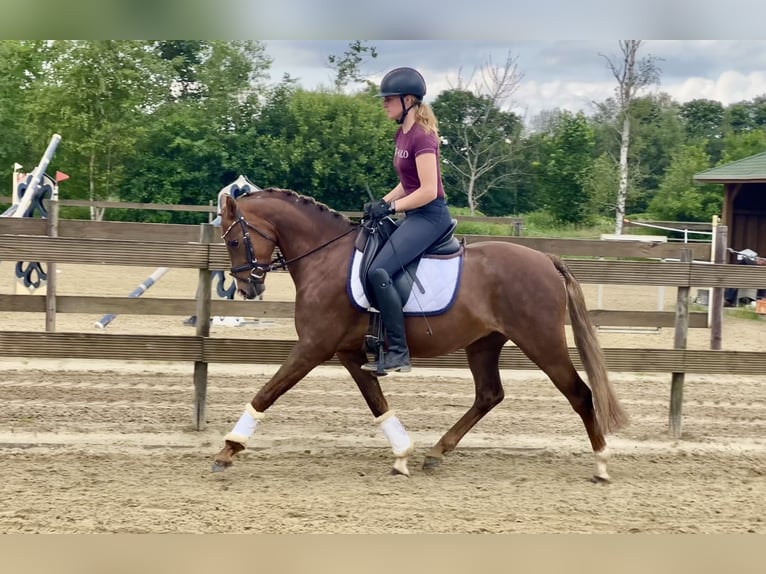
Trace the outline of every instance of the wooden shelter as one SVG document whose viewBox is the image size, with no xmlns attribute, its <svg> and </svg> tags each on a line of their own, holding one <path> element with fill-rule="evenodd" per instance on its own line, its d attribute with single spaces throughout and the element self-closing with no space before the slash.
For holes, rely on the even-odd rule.
<svg viewBox="0 0 766 574">
<path fill-rule="evenodd" d="M 724 185 L 723 207 L 721 224 L 728 227 L 728 247 L 738 251 L 749 249 L 756 251 L 760 256 L 766 256 L 766 151 L 749 157 L 705 170 L 694 175 L 693 180 L 699 183 L 720 183 Z M 735 262 L 733 253 L 730 262 Z"/>
</svg>

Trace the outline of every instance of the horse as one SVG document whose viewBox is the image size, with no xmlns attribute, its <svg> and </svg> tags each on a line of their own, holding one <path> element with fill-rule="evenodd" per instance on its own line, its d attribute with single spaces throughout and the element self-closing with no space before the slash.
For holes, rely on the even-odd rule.
<svg viewBox="0 0 766 574">
<path fill-rule="evenodd" d="M 463 258 L 456 297 L 445 313 L 428 316 L 428 329 L 422 329 L 423 317 L 407 316 L 404 325 L 412 358 L 437 357 L 464 349 L 475 386 L 475 398 L 468 411 L 426 452 L 422 467 L 427 472 L 441 466 L 444 458 L 477 423 L 505 398 L 499 370 L 499 359 L 504 345 L 510 340 L 547 375 L 582 420 L 595 458 L 594 482 L 610 482 L 607 466 L 609 455 L 605 436 L 625 426 L 629 420 L 608 378 L 604 356 L 588 314 L 581 286 L 560 257 L 509 242 L 485 241 L 461 245 Z M 263 293 L 268 272 L 287 268 L 296 288 L 294 320 L 298 338 L 285 361 L 255 395 L 230 433 L 224 436 L 224 446 L 213 458 L 212 471 L 221 471 L 233 464 L 234 456 L 244 448 L 274 402 L 320 364 L 336 357 L 353 378 L 374 418 L 391 444 L 394 460 L 391 473 L 409 476 L 408 459 L 415 448 L 403 424 L 390 408 L 379 383 L 378 374 L 360 368 L 367 360 L 366 335 L 370 326 L 370 313 L 353 305 L 347 287 L 352 256 L 361 225 L 315 199 L 291 190 L 271 187 L 224 200 L 221 215 L 222 232 L 239 295 L 251 300 Z M 581 378 L 569 357 L 564 318 L 568 309 L 576 346 L 590 385 Z"/>
</svg>

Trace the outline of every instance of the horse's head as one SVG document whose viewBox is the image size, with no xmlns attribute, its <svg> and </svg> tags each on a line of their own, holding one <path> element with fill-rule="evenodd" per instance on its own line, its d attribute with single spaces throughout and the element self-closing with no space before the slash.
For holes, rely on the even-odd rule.
<svg viewBox="0 0 766 574">
<path fill-rule="evenodd" d="M 271 258 L 276 244 L 276 236 L 271 225 L 253 215 L 248 221 L 234 198 L 227 195 L 224 200 L 221 212 L 221 224 L 223 231 L 222 237 L 225 241 L 232 265 L 230 271 L 232 276 L 236 279 L 238 291 L 245 299 L 253 299 L 261 295 L 265 289 L 264 281 L 266 273 L 274 268 Z"/>
</svg>

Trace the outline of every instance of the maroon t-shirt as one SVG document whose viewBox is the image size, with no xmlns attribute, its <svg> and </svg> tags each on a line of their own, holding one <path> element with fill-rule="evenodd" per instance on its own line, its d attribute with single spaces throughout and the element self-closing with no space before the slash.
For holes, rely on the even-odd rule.
<svg viewBox="0 0 766 574">
<path fill-rule="evenodd" d="M 421 125 L 417 123 L 405 134 L 400 126 L 394 137 L 395 149 L 393 163 L 407 196 L 420 187 L 420 181 L 418 176 L 415 158 L 422 153 L 434 153 L 436 157 L 437 175 L 437 197 L 444 198 L 444 193 L 441 178 L 440 165 L 439 142 L 437 136 L 432 133 L 427 133 Z"/>
</svg>

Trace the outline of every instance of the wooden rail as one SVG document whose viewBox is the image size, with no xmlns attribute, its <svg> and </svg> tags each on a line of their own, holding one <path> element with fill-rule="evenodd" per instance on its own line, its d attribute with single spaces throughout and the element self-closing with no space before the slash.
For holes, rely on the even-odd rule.
<svg viewBox="0 0 766 574">
<path fill-rule="evenodd" d="M 282 365 L 295 344 L 294 340 L 278 340 L 156 335 L 136 335 L 101 333 L 56 333 L 13 331 L 0 331 L 0 356 L 35 358 L 64 358 L 77 359 L 140 360 L 170 362 L 243 363 L 243 357 L 247 357 L 247 363 Z M 742 375 L 761 374 L 766 371 L 766 354 L 754 352 L 715 352 L 696 350 L 617 348 L 605 348 L 604 352 L 608 368 L 612 372 L 676 372 Z M 435 358 L 412 358 L 413 366 L 435 368 L 468 368 L 464 352 L 455 353 Z M 502 351 L 499 368 L 514 370 L 537 370 L 536 366 L 515 346 L 507 345 Z M 576 349 L 570 349 L 570 355 L 576 368 L 583 369 Z M 341 365 L 335 358 L 326 364 Z"/>
<path fill-rule="evenodd" d="M 94 238 L 50 237 L 5 234 L 5 220 L 0 220 L 0 260 L 21 261 L 36 261 L 41 259 L 40 253 L 45 253 L 44 259 L 49 262 L 139 266 L 157 266 L 216 270 L 228 269 L 230 263 L 225 247 L 222 243 L 205 244 L 192 242 L 146 241 Z M 635 261 L 567 258 L 567 265 L 582 283 L 715 287 L 737 285 L 742 288 L 760 287 L 766 283 L 766 267 L 671 261 Z M 621 247 L 617 252 L 624 252 L 628 242 L 609 244 Z M 635 247 L 641 251 L 642 244 Z"/>
<path fill-rule="evenodd" d="M 92 207 L 108 209 L 125 209 L 159 211 L 194 212 L 207 213 L 212 216 L 217 210 L 217 205 L 205 205 L 165 204 L 134 202 L 94 201 L 87 200 L 59 199 L 57 205 L 67 207 Z M 460 222 L 469 222 L 492 223 L 511 226 L 515 235 L 521 235 L 524 219 L 520 217 L 467 216 L 457 215 L 453 217 Z M 352 219 L 360 219 L 364 213 L 360 211 L 341 211 L 342 214 Z M 0 204 L 12 204 L 12 198 L 0 196 Z"/>
<path fill-rule="evenodd" d="M 504 236 L 460 235 L 468 244 L 483 241 L 502 241 L 520 244 L 540 251 L 569 256 L 624 258 L 630 257 L 635 258 L 678 259 L 681 247 L 692 249 L 694 261 L 709 261 L 711 253 L 710 244 L 699 243 L 683 244 L 660 242 L 627 241 L 623 242 L 609 242 L 592 239 L 565 239 Z M 101 222 L 85 220 L 60 220 L 58 226 L 58 236 L 72 238 L 96 238 L 116 240 L 143 240 L 147 237 L 153 237 L 155 241 L 170 242 L 198 242 L 200 233 L 198 225 L 121 222 Z M 48 236 L 46 220 L 27 218 L 1 218 L 0 223 L 0 234 L 17 235 Z M 222 243 L 219 235 L 214 233 L 212 243 Z"/>
<path fill-rule="evenodd" d="M 158 298 L 145 297 L 139 298 L 91 296 L 66 296 L 56 295 L 57 313 L 140 315 L 188 316 L 196 313 L 197 301 L 192 299 Z M 211 316 L 244 316 L 260 318 L 294 318 L 294 302 L 227 300 L 213 299 L 211 303 Z M 675 312 L 666 311 L 589 310 L 591 320 L 595 326 L 669 327 L 675 326 Z M 0 294 L 0 312 L 46 313 L 46 295 L 24 295 Z M 689 328 L 708 328 L 707 312 L 690 312 L 689 317 Z"/>
</svg>

